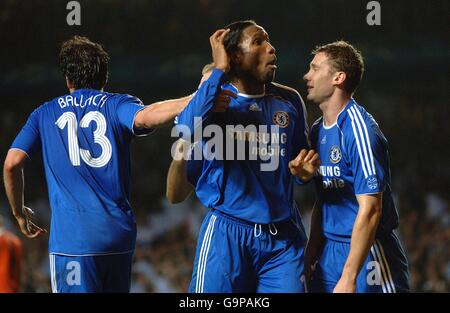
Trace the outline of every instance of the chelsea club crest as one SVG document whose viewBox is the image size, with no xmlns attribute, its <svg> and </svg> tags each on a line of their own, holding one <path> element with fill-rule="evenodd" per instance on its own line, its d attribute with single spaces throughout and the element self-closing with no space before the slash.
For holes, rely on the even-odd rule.
<svg viewBox="0 0 450 313">
<path fill-rule="evenodd" d="M 335 145 L 331 147 L 330 152 L 330 161 L 335 164 L 339 162 L 341 160 L 342 156 L 342 155 L 341 151 L 337 145 Z"/>
<path fill-rule="evenodd" d="M 282 128 L 286 128 L 289 124 L 289 116 L 287 112 L 281 111 L 277 111 L 273 116 L 273 120 L 274 124 L 275 124 Z"/>
</svg>

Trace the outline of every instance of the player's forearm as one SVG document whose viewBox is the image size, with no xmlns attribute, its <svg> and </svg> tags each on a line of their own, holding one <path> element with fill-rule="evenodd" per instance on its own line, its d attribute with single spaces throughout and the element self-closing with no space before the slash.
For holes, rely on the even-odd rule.
<svg viewBox="0 0 450 313">
<path fill-rule="evenodd" d="M 139 128 L 148 128 L 146 129 L 156 128 L 164 125 L 168 123 L 172 122 L 175 117 L 182 112 L 192 98 L 192 95 L 181 98 L 157 102 L 148 106 L 138 114 L 141 114 L 136 119 L 136 127 Z"/>
<path fill-rule="evenodd" d="M 381 204 L 372 203 L 372 204 L 360 205 L 359 211 L 354 224 L 351 240 L 350 252 L 344 267 L 342 277 L 351 281 L 356 281 L 357 276 L 365 260 L 374 241 L 379 222 L 381 218 Z"/>
<path fill-rule="evenodd" d="M 180 160 L 173 160 L 171 164 L 168 172 L 167 179 L 166 196 L 170 203 L 178 203 L 184 201 L 190 194 L 193 190 L 193 186 L 189 182 L 187 178 L 186 160 L 182 159 Z"/>
<path fill-rule="evenodd" d="M 12 211 L 12 214 L 16 217 L 22 215 L 22 210 L 24 202 L 24 185 L 23 170 L 21 166 L 17 164 L 12 164 L 5 161 L 3 173 L 4 175 L 4 182 L 6 194 Z"/>
</svg>

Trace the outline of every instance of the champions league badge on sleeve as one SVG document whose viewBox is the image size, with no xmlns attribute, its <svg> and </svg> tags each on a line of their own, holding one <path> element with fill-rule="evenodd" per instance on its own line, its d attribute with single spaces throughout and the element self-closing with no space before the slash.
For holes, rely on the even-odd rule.
<svg viewBox="0 0 450 313">
<path fill-rule="evenodd" d="M 376 189 L 378 186 L 378 182 L 376 177 L 369 177 L 367 181 L 367 185 L 370 190 Z"/>
<path fill-rule="evenodd" d="M 287 112 L 281 111 L 277 111 L 273 116 L 273 122 L 277 125 L 282 128 L 286 128 L 289 124 L 289 116 Z"/>
<path fill-rule="evenodd" d="M 337 145 L 335 145 L 331 147 L 330 152 L 330 161 L 335 164 L 340 162 L 342 155 L 341 151 Z"/>
</svg>

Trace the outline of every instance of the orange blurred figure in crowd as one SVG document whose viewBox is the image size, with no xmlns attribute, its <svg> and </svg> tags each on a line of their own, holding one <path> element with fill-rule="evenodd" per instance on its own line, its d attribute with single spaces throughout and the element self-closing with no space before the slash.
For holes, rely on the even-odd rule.
<svg viewBox="0 0 450 313">
<path fill-rule="evenodd" d="M 14 293 L 19 291 L 20 286 L 21 268 L 22 246 L 20 239 L 15 235 L 4 228 L 2 217 L 0 215 L 0 293 Z"/>
</svg>

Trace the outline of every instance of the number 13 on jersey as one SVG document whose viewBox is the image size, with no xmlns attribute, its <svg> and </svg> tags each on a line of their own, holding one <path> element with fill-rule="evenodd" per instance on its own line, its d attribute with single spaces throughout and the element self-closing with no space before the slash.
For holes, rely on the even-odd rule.
<svg viewBox="0 0 450 313">
<path fill-rule="evenodd" d="M 107 126 L 105 118 L 103 114 L 97 111 L 92 111 L 83 116 L 78 127 L 85 128 L 89 127 L 90 123 L 93 121 L 97 124 L 97 128 L 93 133 L 93 138 L 95 143 L 100 145 L 102 149 L 102 153 L 95 159 L 88 150 L 79 148 L 78 138 L 78 134 L 77 132 L 78 128 L 76 116 L 73 112 L 66 112 L 61 115 L 55 123 L 60 129 L 65 129 L 67 124 L 69 157 L 73 166 L 80 166 L 80 157 L 87 164 L 92 167 L 103 167 L 108 163 L 112 155 L 112 147 L 110 142 L 105 135 Z"/>
</svg>

